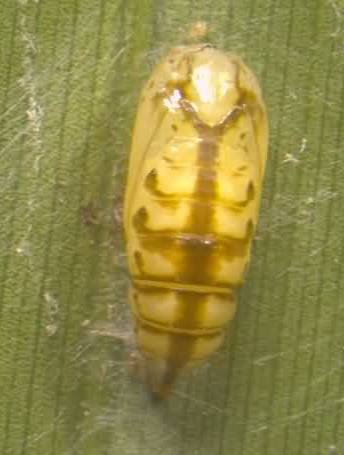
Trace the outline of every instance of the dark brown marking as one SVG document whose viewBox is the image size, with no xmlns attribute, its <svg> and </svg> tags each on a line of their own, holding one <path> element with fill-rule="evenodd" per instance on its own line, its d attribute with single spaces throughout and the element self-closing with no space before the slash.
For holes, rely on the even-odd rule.
<svg viewBox="0 0 344 455">
<path fill-rule="evenodd" d="M 217 172 L 218 152 L 224 130 L 228 125 L 232 126 L 240 116 L 245 108 L 240 105 L 232 110 L 223 121 L 213 127 L 208 126 L 200 119 L 189 101 L 183 97 L 180 104 L 185 114 L 192 122 L 200 138 L 197 163 L 198 171 L 194 194 L 194 198 L 202 204 L 192 204 L 189 216 L 185 230 L 198 236 L 198 238 L 209 239 L 216 229 L 214 225 L 214 212 L 215 208 L 213 201 L 217 199 Z M 217 242 L 195 241 L 195 237 L 186 238 L 184 233 L 184 241 L 180 246 L 181 251 L 179 255 L 175 254 L 179 259 L 177 266 L 179 278 L 190 284 L 200 283 L 207 284 L 216 282 L 216 272 L 218 263 L 219 251 Z M 190 299 L 190 295 L 180 294 L 179 299 L 179 304 L 175 317 L 176 324 L 181 321 L 190 327 L 198 326 L 203 322 L 204 304 L 207 304 L 207 299 L 203 296 Z M 190 361 L 197 337 L 185 343 L 180 338 L 174 335 L 170 342 L 170 351 L 168 357 L 168 363 L 171 369 L 181 368 Z M 195 299 L 203 303 L 195 307 Z M 248 244 L 244 242 L 245 252 Z M 234 253 L 230 250 L 229 257 Z M 237 245 L 237 240 L 232 244 Z"/>
<path fill-rule="evenodd" d="M 140 273 L 140 274 L 144 274 L 144 266 L 143 262 L 142 253 L 138 251 L 135 251 L 134 254 L 135 262 Z"/>
<path fill-rule="evenodd" d="M 159 193 L 157 189 L 157 181 L 158 173 L 156 169 L 154 167 L 146 176 L 144 184 L 148 191 L 152 192 L 153 193 Z"/>
<path fill-rule="evenodd" d="M 214 235 L 202 235 L 182 233 L 178 237 L 179 243 L 183 246 L 188 246 L 198 248 L 214 248 L 218 246 L 219 242 Z"/>
<path fill-rule="evenodd" d="M 177 232 L 173 229 L 167 230 L 152 231 L 142 226 L 139 232 L 139 238 L 143 249 L 149 251 L 155 251 L 168 258 L 171 256 L 172 250 L 179 250 L 181 247 L 189 249 L 178 253 L 181 261 L 188 252 L 191 256 L 194 248 L 199 249 L 208 248 L 217 249 L 218 256 L 231 257 L 244 257 L 246 254 L 247 246 L 251 239 L 251 234 L 248 230 L 243 238 L 235 238 L 228 236 L 208 233 L 206 234 L 181 232 Z M 203 275 L 202 279 L 205 282 Z"/>
<path fill-rule="evenodd" d="M 253 181 L 249 181 L 247 189 L 247 197 L 246 201 L 250 202 L 251 201 L 254 199 L 255 195 L 255 187 Z"/>
<path fill-rule="evenodd" d="M 180 202 L 180 198 L 173 195 L 167 194 L 162 191 L 158 188 L 158 172 L 154 167 L 147 175 L 144 182 L 145 187 L 150 193 L 150 194 L 154 196 L 156 201 L 160 203 L 161 206 L 168 208 L 177 208 Z"/>
<path fill-rule="evenodd" d="M 247 231 L 246 237 L 250 239 L 252 239 L 254 231 L 254 223 L 252 219 L 249 219 L 246 226 L 246 233 Z"/>
<path fill-rule="evenodd" d="M 140 232 L 144 232 L 146 229 L 146 225 L 148 218 L 148 212 L 146 208 L 142 207 L 137 210 L 137 211 L 133 217 L 133 225 L 136 231 Z"/>
</svg>

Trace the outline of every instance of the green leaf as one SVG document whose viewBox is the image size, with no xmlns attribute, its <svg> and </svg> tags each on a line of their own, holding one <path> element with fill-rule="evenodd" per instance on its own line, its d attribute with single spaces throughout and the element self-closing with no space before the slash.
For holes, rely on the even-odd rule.
<svg viewBox="0 0 344 455">
<path fill-rule="evenodd" d="M 344 450 L 343 298 L 344 222 L 343 192 L 344 8 L 342 0 L 221 0 L 215 1 L 167 0 L 0 0 L 0 194 L 1 198 L 0 219 L 0 455 L 198 454 L 267 455 L 341 454 Z M 126 350 L 119 337 L 128 335 L 131 325 L 126 296 L 128 282 L 121 229 L 114 221 L 123 192 L 131 132 L 139 93 L 155 62 L 173 45 L 183 44 L 191 24 L 202 19 L 209 23 L 211 43 L 243 56 L 262 82 L 270 116 L 271 142 L 260 224 L 250 271 L 239 297 L 239 312 L 226 344 L 204 367 L 181 379 L 168 403 L 154 406 L 142 386 L 131 379 Z M 94 335 L 94 328 L 105 327 L 110 321 L 119 339 Z"/>
</svg>

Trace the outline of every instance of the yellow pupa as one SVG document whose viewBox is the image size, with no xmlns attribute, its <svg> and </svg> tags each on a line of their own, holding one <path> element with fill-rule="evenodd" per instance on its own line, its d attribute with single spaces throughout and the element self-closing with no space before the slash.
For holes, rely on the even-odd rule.
<svg viewBox="0 0 344 455">
<path fill-rule="evenodd" d="M 249 260 L 252 240 L 257 223 L 268 144 L 268 123 L 266 110 L 258 83 L 253 73 L 239 57 L 216 49 L 210 45 L 199 44 L 174 48 L 155 68 L 141 95 L 133 136 L 125 198 L 124 221 L 129 266 L 132 279 L 130 301 L 135 319 L 137 342 L 145 363 L 144 378 L 153 394 L 159 397 L 165 397 L 181 371 L 203 361 L 221 345 L 225 328 L 235 313 L 234 289 L 241 285 Z"/>
</svg>

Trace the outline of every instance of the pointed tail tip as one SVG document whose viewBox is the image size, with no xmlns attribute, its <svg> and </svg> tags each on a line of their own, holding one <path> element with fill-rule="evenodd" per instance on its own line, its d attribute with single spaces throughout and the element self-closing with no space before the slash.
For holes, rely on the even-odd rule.
<svg viewBox="0 0 344 455">
<path fill-rule="evenodd" d="M 153 401 L 160 402 L 165 400 L 169 398 L 177 378 L 179 374 L 179 368 L 175 365 L 165 360 L 155 360 L 149 359 L 146 363 L 145 378 L 145 382 L 150 392 Z"/>
<path fill-rule="evenodd" d="M 164 401 L 170 397 L 173 388 L 180 371 L 180 367 L 164 359 L 159 359 L 139 356 L 132 359 L 131 372 L 133 377 L 134 377 L 144 384 L 148 390 L 149 394 L 154 402 L 160 402 Z"/>
<path fill-rule="evenodd" d="M 159 403 L 164 401 L 170 397 L 173 386 L 173 384 L 171 383 L 160 383 L 162 384 L 158 384 L 154 385 L 154 387 L 150 386 L 150 392 L 151 398 L 153 402 Z"/>
</svg>

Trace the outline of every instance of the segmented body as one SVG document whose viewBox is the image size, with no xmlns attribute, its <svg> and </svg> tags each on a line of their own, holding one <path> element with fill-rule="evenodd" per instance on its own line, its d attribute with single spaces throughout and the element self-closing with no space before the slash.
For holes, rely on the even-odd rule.
<svg viewBox="0 0 344 455">
<path fill-rule="evenodd" d="M 131 303 L 135 318 L 138 345 L 146 361 L 146 379 L 153 392 L 161 396 L 166 395 L 180 371 L 206 358 L 220 346 L 226 325 L 233 317 L 235 312 L 234 289 L 241 284 L 249 260 L 252 238 L 257 222 L 262 183 L 266 158 L 268 129 L 266 111 L 256 79 L 241 59 L 206 45 L 194 45 L 173 49 L 155 70 L 142 93 L 134 132 L 125 204 L 125 227 L 129 265 L 132 277 Z"/>
</svg>

